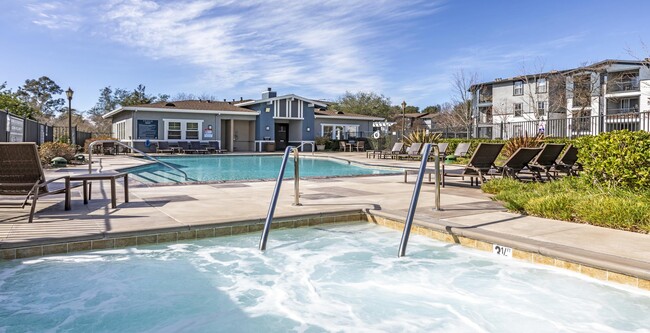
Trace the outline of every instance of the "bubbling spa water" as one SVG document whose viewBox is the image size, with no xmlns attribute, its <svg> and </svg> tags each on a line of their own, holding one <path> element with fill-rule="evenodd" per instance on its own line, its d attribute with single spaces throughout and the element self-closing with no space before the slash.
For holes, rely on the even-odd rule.
<svg viewBox="0 0 650 333">
<path fill-rule="evenodd" d="M 257 250 L 258 233 L 181 243 L 110 250 L 11 261 L 0 264 L 0 331 L 69 332 L 322 332 L 326 331 L 367 332 L 608 332 L 616 331 L 647 332 L 650 327 L 650 296 L 647 292 L 592 280 L 564 270 L 529 264 L 417 236 L 411 238 L 407 257 L 396 258 L 400 232 L 370 224 L 360 223 L 271 231 L 267 252 Z"/>
</svg>

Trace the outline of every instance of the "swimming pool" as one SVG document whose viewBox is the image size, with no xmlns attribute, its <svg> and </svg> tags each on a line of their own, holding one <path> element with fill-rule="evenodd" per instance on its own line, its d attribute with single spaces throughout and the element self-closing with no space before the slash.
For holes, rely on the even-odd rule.
<svg viewBox="0 0 650 333">
<path fill-rule="evenodd" d="M 257 251 L 258 233 L 172 244 L 145 246 L 12 261 L 0 264 L 0 331 L 147 332 L 279 332 L 294 331 L 401 332 L 405 331 L 442 332 L 565 332 L 642 331 L 650 326 L 650 297 L 648 293 L 596 281 L 561 269 L 524 263 L 414 235 L 409 244 L 408 257 L 396 258 L 400 232 L 373 224 L 360 223 L 271 231 L 267 252 Z"/>
<path fill-rule="evenodd" d="M 249 156 L 200 156 L 196 157 L 188 156 L 179 157 L 165 156 L 156 158 L 186 172 L 193 181 L 219 181 L 273 179 L 277 178 L 282 158 L 281 156 L 247 155 Z M 323 177 L 394 174 L 398 171 L 385 169 L 363 167 L 332 159 L 300 157 L 300 171 L 301 177 Z M 173 183 L 186 181 L 177 172 L 158 163 L 126 169 L 135 179 L 145 183 Z M 285 171 L 285 177 L 293 178 L 293 158 L 291 158 Z"/>
</svg>

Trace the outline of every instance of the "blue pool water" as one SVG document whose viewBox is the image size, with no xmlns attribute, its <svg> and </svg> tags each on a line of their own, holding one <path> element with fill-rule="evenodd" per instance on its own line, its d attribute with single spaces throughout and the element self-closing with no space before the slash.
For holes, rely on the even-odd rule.
<svg viewBox="0 0 650 333">
<path fill-rule="evenodd" d="M 289 332 L 570 332 L 647 332 L 650 327 L 650 297 L 647 292 L 603 283 L 561 269 L 534 265 L 416 236 L 411 237 L 407 258 L 396 258 L 400 235 L 397 231 L 365 223 L 271 231 L 267 252 L 257 251 L 258 233 L 188 242 L 36 258 L 0 263 L 0 332 Z"/>
<path fill-rule="evenodd" d="M 158 159 L 186 172 L 193 181 L 219 181 L 272 179 L 277 178 L 282 158 L 281 156 L 249 155 L 251 156 L 210 156 L 158 157 Z M 300 177 L 322 177 L 391 174 L 397 172 L 391 170 L 362 167 L 331 159 L 300 157 Z M 177 172 L 161 164 L 157 163 L 149 165 L 127 169 L 134 178 L 146 183 L 158 183 L 185 182 L 184 178 Z M 285 177 L 293 178 L 293 158 L 291 158 L 285 171 Z"/>
</svg>

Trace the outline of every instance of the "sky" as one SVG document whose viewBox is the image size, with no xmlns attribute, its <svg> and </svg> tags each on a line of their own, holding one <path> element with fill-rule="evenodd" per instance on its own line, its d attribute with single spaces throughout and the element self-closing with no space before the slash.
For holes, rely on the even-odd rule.
<svg viewBox="0 0 650 333">
<path fill-rule="evenodd" d="M 73 108 L 86 111 L 94 106 L 103 87 L 133 89 L 139 84 L 145 85 L 149 94 L 178 94 L 211 95 L 219 99 L 260 98 L 261 92 L 271 86 L 279 95 L 296 94 L 307 98 L 333 100 L 347 92 L 374 92 L 389 97 L 395 106 L 403 101 L 421 108 L 450 101 L 454 98 L 453 76 L 461 70 L 468 74 L 476 73 L 479 82 L 536 72 L 571 68 L 606 59 L 642 59 L 650 56 L 650 25 L 646 24 L 650 1 L 554 0 L 534 1 L 428 0 L 319 0 L 168 0 L 1 0 L 0 9 L 0 80 L 14 90 L 28 79 L 48 76 L 64 89 L 74 89 Z"/>
</svg>

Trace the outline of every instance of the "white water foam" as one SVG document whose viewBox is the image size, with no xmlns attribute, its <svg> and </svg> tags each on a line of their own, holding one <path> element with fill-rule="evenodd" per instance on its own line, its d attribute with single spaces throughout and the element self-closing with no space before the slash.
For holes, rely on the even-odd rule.
<svg viewBox="0 0 650 333">
<path fill-rule="evenodd" d="M 399 232 L 369 224 L 352 224 L 290 230 L 272 230 L 267 252 L 257 251 L 258 233 L 184 243 L 90 252 L 86 254 L 48 257 L 7 263 L 0 266 L 0 331 L 67 331 L 210 332 L 214 331 L 383 332 L 650 332 L 650 293 L 597 281 L 567 271 L 524 263 L 413 235 L 405 258 L 396 258 Z"/>
</svg>

